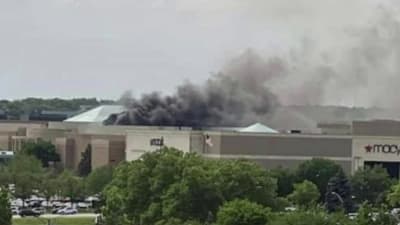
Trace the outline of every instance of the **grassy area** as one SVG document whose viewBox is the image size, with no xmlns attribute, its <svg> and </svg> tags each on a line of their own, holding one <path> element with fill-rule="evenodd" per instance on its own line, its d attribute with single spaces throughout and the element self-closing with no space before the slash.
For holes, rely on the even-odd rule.
<svg viewBox="0 0 400 225">
<path fill-rule="evenodd" d="M 94 225 L 94 218 L 58 218 L 54 219 L 51 219 L 51 224 L 54 225 Z M 13 225 L 47 225 L 47 219 L 41 218 L 34 218 L 31 217 L 27 218 L 23 218 L 13 219 Z"/>
</svg>

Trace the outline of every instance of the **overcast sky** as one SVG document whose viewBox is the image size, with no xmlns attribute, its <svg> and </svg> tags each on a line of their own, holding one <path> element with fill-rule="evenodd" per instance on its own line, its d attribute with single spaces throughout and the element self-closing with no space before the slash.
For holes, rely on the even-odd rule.
<svg viewBox="0 0 400 225">
<path fill-rule="evenodd" d="M 347 30 L 367 23 L 374 14 L 379 4 L 389 4 L 388 1 L 368 0 L 0 0 L 0 98 L 16 99 L 30 96 L 41 97 L 82 97 L 117 98 L 126 90 L 132 90 L 135 95 L 155 90 L 169 93 L 179 84 L 187 80 L 197 83 L 204 81 L 213 72 L 217 72 L 231 58 L 248 48 L 252 48 L 264 55 L 284 54 L 290 49 L 300 45 L 305 38 L 316 42 L 316 46 L 327 48 L 340 43 Z"/>
</svg>

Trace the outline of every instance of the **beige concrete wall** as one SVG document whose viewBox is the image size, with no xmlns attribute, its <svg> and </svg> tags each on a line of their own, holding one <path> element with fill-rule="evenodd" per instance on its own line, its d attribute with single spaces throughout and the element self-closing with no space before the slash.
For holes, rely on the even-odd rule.
<svg viewBox="0 0 400 225">
<path fill-rule="evenodd" d="M 211 141 L 211 145 L 206 144 L 204 143 L 204 149 L 203 153 L 206 154 L 215 154 L 219 155 L 221 152 L 221 139 L 222 133 L 216 132 L 206 132 L 205 131 L 204 136 L 208 135 Z M 205 136 L 204 138 L 204 142 L 205 142 Z"/>
<path fill-rule="evenodd" d="M 353 135 L 360 136 L 400 136 L 400 121 L 384 120 L 374 120 L 372 121 L 354 121 L 352 125 L 352 131 Z"/>
<path fill-rule="evenodd" d="M 295 156 L 318 157 L 344 157 L 351 158 L 352 154 L 352 137 L 319 135 L 272 135 L 243 134 L 225 134 L 221 136 L 221 154 L 237 154 L 260 155 L 285 156 Z"/>
<path fill-rule="evenodd" d="M 4 134 L 0 134 L 0 150 L 10 150 L 10 138 L 11 138 L 9 134 L 7 133 L 2 133 Z"/>
<path fill-rule="evenodd" d="M 243 134 L 232 132 L 223 132 L 221 133 L 209 133 L 212 141 L 212 146 L 206 146 L 206 150 L 203 155 L 208 158 L 225 159 L 245 159 L 256 162 L 267 168 L 285 167 L 289 168 L 293 168 L 305 161 L 315 158 L 325 158 L 333 160 L 342 166 L 347 173 L 352 173 L 352 141 L 351 137 L 318 135 L 294 135 L 272 134 Z"/>
<path fill-rule="evenodd" d="M 117 165 L 121 162 L 125 160 L 125 152 L 126 144 L 125 140 L 111 140 L 109 143 L 109 160 L 108 164 L 112 165 L 113 166 Z"/>
<path fill-rule="evenodd" d="M 63 137 L 61 138 L 56 138 L 55 141 L 56 150 L 59 155 L 60 155 L 60 159 L 63 166 L 68 169 L 75 169 L 75 163 L 74 158 L 76 153 L 75 150 L 75 140 L 73 139 Z"/>
<path fill-rule="evenodd" d="M 91 141 L 92 149 L 92 169 L 94 169 L 108 164 L 110 160 L 109 153 L 110 149 L 109 148 L 109 141 L 104 139 L 95 139 Z"/>
<path fill-rule="evenodd" d="M 72 138 L 73 138 L 75 142 L 75 153 L 73 157 L 74 164 L 73 168 L 77 169 L 82 157 L 81 158 L 82 153 L 86 150 L 87 147 L 91 142 L 92 141 L 90 136 L 76 134 L 71 137 Z"/>
<path fill-rule="evenodd" d="M 64 165 L 66 164 L 67 144 L 67 138 L 56 138 L 55 144 L 56 148 L 56 151 L 60 156 L 61 163 Z"/>
<path fill-rule="evenodd" d="M 74 139 L 72 139 L 68 138 L 66 142 L 66 149 L 67 153 L 65 167 L 71 169 L 76 169 L 79 162 L 76 162 L 75 159 L 76 154 L 77 156 L 76 147 L 76 143 Z"/>
<path fill-rule="evenodd" d="M 357 136 L 353 138 L 353 156 L 355 163 L 353 170 L 357 170 L 359 168 L 364 166 L 364 162 L 367 161 L 393 162 L 400 162 L 400 137 L 379 137 Z"/>
<path fill-rule="evenodd" d="M 28 128 L 26 132 L 26 136 L 29 138 L 36 139 L 40 138 L 41 139 L 49 141 L 52 141 L 57 138 L 62 137 L 66 137 L 68 132 L 67 130 L 57 129 L 39 128 Z"/>
<path fill-rule="evenodd" d="M 26 132 L 27 129 L 40 128 L 45 128 L 47 124 L 43 123 L 19 122 L 20 121 L 0 121 L 0 149 L 7 150 L 13 150 L 13 145 L 12 140 L 14 136 L 25 136 Z"/>
<path fill-rule="evenodd" d="M 206 148 L 205 140 L 205 136 L 203 133 L 199 132 L 192 132 L 190 136 L 190 151 L 193 152 L 201 154 L 205 152 Z"/>
<path fill-rule="evenodd" d="M 142 131 L 128 131 L 126 145 L 126 160 L 130 161 L 138 159 L 143 153 L 148 152 L 154 151 L 161 148 L 160 146 L 155 146 L 150 144 L 151 139 L 158 139 L 163 138 L 164 142 L 164 146 L 176 148 L 185 152 L 190 152 L 190 131 L 182 131 L 176 130 L 172 132 L 171 131 L 149 130 L 144 130 Z"/>
<path fill-rule="evenodd" d="M 47 127 L 46 123 L 34 123 L 30 122 L 4 121 L 0 121 L 0 132 L 17 132 L 19 128 L 43 128 Z"/>
</svg>

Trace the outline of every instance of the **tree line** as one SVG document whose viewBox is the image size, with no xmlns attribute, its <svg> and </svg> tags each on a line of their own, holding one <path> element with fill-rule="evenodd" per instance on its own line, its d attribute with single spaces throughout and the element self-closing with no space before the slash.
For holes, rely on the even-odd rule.
<svg viewBox="0 0 400 225">
<path fill-rule="evenodd" d="M 36 110 L 63 111 L 76 111 L 80 110 L 82 106 L 90 107 L 94 107 L 103 104 L 114 104 L 115 102 L 111 100 L 99 100 L 95 98 L 87 98 L 65 99 L 55 98 L 51 99 L 33 98 L 25 98 L 27 99 L 8 101 L 10 100 L 0 100 L 0 109 L 4 111 L 7 116 L 11 119 L 19 119 L 20 115 L 28 114 Z"/>
<path fill-rule="evenodd" d="M 266 170 L 257 164 L 244 160 L 210 160 L 193 153 L 183 153 L 175 149 L 166 148 L 155 152 L 144 154 L 139 160 L 123 163 L 115 169 L 113 179 L 103 192 L 105 198 L 104 215 L 106 224 L 137 225 L 204 224 L 227 225 L 302 225 L 311 224 L 376 225 L 380 224 L 393 225 L 398 223 L 395 217 L 387 213 L 390 207 L 397 207 L 400 202 L 400 186 L 397 181 L 390 178 L 385 169 L 377 167 L 360 170 L 351 176 L 346 175 L 341 167 L 334 162 L 326 159 L 314 159 L 303 163 L 295 169 L 282 169 Z M 348 213 L 358 212 L 354 218 L 349 218 Z"/>
<path fill-rule="evenodd" d="M 90 164 L 90 156 L 91 147 L 89 145 L 82 155 L 82 159 L 78 170 L 74 171 L 67 170 L 62 168 L 59 163 L 60 158 L 55 149 L 55 146 L 49 142 L 42 140 L 31 141 L 24 144 L 20 152 L 17 152 L 14 158 L 0 165 L 0 224 L 5 225 L 10 225 L 12 217 L 10 207 L 10 199 L 21 199 L 23 204 L 33 195 L 44 198 L 48 202 L 56 198 L 62 201 L 67 200 L 73 204 L 79 201 L 84 201 L 86 197 L 95 195 L 102 199 L 101 193 L 105 187 L 112 179 L 114 167 L 106 166 L 98 168 L 92 171 Z M 95 207 L 101 207 L 100 204 Z"/>
<path fill-rule="evenodd" d="M 3 193 L 8 184 L 14 184 L 13 197 L 24 199 L 34 194 L 48 198 L 58 196 L 76 201 L 88 195 L 99 194 L 103 200 L 102 211 L 106 225 L 187 225 L 193 224 L 236 225 L 304 225 L 308 224 L 345 225 L 393 225 L 398 224 L 396 217 L 387 213 L 389 209 L 400 205 L 400 186 L 397 180 L 391 179 L 384 168 L 378 167 L 361 169 L 350 176 L 345 174 L 342 168 L 334 162 L 326 159 L 314 159 L 303 163 L 294 169 L 279 168 L 268 171 L 256 163 L 244 160 L 211 160 L 194 153 L 185 153 L 172 148 L 165 148 L 154 152 L 143 154 L 140 159 L 130 162 L 124 162 L 115 168 L 105 167 L 83 173 L 57 169 L 46 164 L 30 151 L 21 152 L 9 163 L 0 167 L 0 182 L 2 186 L 0 194 L 0 213 L 7 211 L 7 204 L 2 205 L 8 195 Z M 356 216 L 349 218 L 348 213 L 357 212 Z M 88 157 L 89 146 L 82 158 Z M 88 168 L 82 164 L 81 168 Z M 4 214 L 7 219 L 9 214 Z M 90 161 L 86 159 L 81 162 Z"/>
<path fill-rule="evenodd" d="M 88 196 L 100 194 L 103 189 L 112 178 L 113 168 L 108 166 L 97 168 L 85 177 L 78 176 L 78 172 L 50 167 L 43 167 L 42 162 L 33 156 L 21 153 L 22 154 L 16 154 L 15 158 L 5 165 L 0 166 L 0 187 L 12 190 L 13 197 L 25 200 L 34 195 L 40 196 L 48 200 L 53 197 L 57 196 L 64 199 L 68 198 L 72 202 L 83 200 Z"/>
</svg>

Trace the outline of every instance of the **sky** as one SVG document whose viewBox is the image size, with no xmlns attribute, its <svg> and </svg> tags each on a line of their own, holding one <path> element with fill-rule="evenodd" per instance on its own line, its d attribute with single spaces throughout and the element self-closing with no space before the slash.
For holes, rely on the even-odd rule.
<svg viewBox="0 0 400 225">
<path fill-rule="evenodd" d="M 131 90 L 135 96 L 152 91 L 172 93 L 176 86 L 186 81 L 197 83 L 204 82 L 210 75 L 219 71 L 231 59 L 250 47 L 265 57 L 289 54 L 294 49 L 300 51 L 306 42 L 317 48 L 328 51 L 351 41 L 348 37 L 350 32 L 369 24 L 380 7 L 392 7 L 394 1 L 376 0 L 248 0 L 67 0 L 0 0 L 0 99 L 18 99 L 28 97 L 64 98 L 83 97 L 95 97 L 109 99 L 117 99 L 125 90 Z"/>
</svg>

